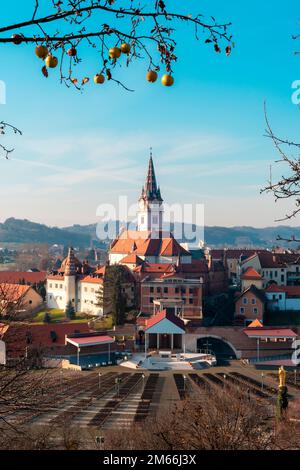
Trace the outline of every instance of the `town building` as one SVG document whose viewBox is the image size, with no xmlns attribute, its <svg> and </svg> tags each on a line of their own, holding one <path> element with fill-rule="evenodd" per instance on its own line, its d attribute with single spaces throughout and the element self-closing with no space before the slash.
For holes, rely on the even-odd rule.
<svg viewBox="0 0 300 470">
<path fill-rule="evenodd" d="M 252 256 L 241 262 L 241 269 L 240 271 L 241 275 L 250 267 L 254 268 L 262 277 L 263 283 L 263 288 L 267 288 L 271 284 L 275 284 L 280 286 L 293 285 L 300 285 L 300 258 L 299 254 L 289 253 L 255 252 Z"/>
<path fill-rule="evenodd" d="M 20 319 L 32 314 L 40 310 L 43 305 L 43 299 L 31 286 L 27 285 L 0 283 L 0 310 L 2 316 L 8 316 L 13 315 L 16 319 Z"/>
<path fill-rule="evenodd" d="M 255 285 L 251 285 L 236 297 L 235 302 L 235 317 L 243 320 L 244 324 L 247 325 L 251 323 L 256 320 L 263 321 L 266 299 L 264 291 L 258 289 Z"/>
<path fill-rule="evenodd" d="M 272 284 L 266 289 L 265 293 L 267 301 L 267 306 L 270 311 L 294 311 L 300 314 L 300 286 L 279 286 Z"/>
<path fill-rule="evenodd" d="M 50 273 L 47 278 L 47 304 L 49 308 L 56 308 L 64 310 L 69 302 L 71 301 L 74 307 L 75 311 L 85 313 L 88 315 L 97 316 L 105 315 L 111 312 L 111 307 L 108 294 L 109 286 L 106 277 L 108 266 L 98 267 L 95 271 L 85 262 L 81 263 L 74 254 L 74 249 L 70 247 L 68 255 L 62 263 L 58 271 Z M 135 305 L 135 279 L 130 270 L 124 267 L 126 276 L 122 286 L 122 290 L 128 307 Z"/>
</svg>

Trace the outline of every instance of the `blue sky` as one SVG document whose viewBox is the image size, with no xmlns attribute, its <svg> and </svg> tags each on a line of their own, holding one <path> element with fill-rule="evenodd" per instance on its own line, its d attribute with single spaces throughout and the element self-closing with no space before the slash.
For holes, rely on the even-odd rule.
<svg viewBox="0 0 300 470">
<path fill-rule="evenodd" d="M 152 146 L 157 175 L 164 199 L 169 203 L 203 203 L 205 207 L 205 221 L 207 225 L 243 225 L 268 226 L 287 212 L 289 204 L 275 204 L 271 196 L 260 196 L 259 191 L 267 179 L 270 165 L 277 157 L 270 141 L 263 136 L 265 128 L 263 106 L 266 99 L 272 126 L 279 134 L 299 141 L 300 110 L 291 101 L 291 83 L 300 78 L 300 58 L 294 55 L 297 45 L 290 37 L 299 32 L 297 0 L 265 2 L 258 0 L 248 2 L 215 0 L 212 6 L 209 0 L 185 2 L 187 13 L 198 11 L 224 21 L 231 20 L 236 47 L 229 58 L 213 53 L 210 47 L 194 40 L 192 30 L 180 24 L 176 33 L 178 61 L 174 68 L 175 86 L 167 89 L 158 83 L 151 85 L 145 81 L 146 61 L 117 71 L 117 76 L 136 91 L 130 94 L 111 82 L 97 87 L 91 81 L 82 94 L 59 84 L 58 69 L 46 80 L 40 73 L 41 63 L 35 56 L 32 46 L 1 45 L 0 79 L 5 81 L 7 88 L 7 104 L 1 106 L 1 119 L 12 122 L 24 131 L 22 137 L 6 137 L 4 142 L 15 146 L 12 161 L 0 160 L 1 182 L 0 188 L 1 206 L 0 220 L 12 216 L 60 226 L 76 223 L 91 223 L 96 221 L 96 210 L 99 203 L 117 203 L 118 195 L 128 195 L 130 203 L 136 201 L 145 176 L 150 145 Z M 17 13 L 10 7 L 5 11 L 2 25 L 31 15 L 34 0 L 24 0 Z M 91 76 L 98 71 L 97 56 L 88 51 L 79 73 Z M 176 0 L 172 9 L 183 3 Z M 292 224 L 300 225 L 296 218 Z"/>
</svg>

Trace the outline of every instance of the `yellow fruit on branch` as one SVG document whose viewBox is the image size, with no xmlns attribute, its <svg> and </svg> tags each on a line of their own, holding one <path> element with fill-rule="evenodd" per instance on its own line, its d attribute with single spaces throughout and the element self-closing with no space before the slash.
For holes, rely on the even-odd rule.
<svg viewBox="0 0 300 470">
<path fill-rule="evenodd" d="M 152 83 L 156 82 L 158 76 L 156 71 L 151 70 L 147 72 L 146 77 L 147 81 L 151 82 Z"/>
<path fill-rule="evenodd" d="M 126 43 L 122 43 L 124 44 L 121 44 L 120 48 L 122 53 L 127 54 L 129 54 L 131 49 L 131 48 L 130 44 Z"/>
<path fill-rule="evenodd" d="M 58 59 L 52 55 L 50 54 L 46 57 L 45 62 L 46 66 L 49 68 L 55 68 L 58 64 Z"/>
<path fill-rule="evenodd" d="M 161 79 L 161 83 L 165 86 L 172 86 L 174 82 L 174 78 L 170 75 L 166 74 L 164 74 Z"/>
<path fill-rule="evenodd" d="M 16 45 L 20 45 L 22 43 L 23 39 L 24 38 L 20 35 L 18 34 L 14 34 L 12 35 L 13 43 Z"/>
<path fill-rule="evenodd" d="M 77 55 L 77 51 L 75 47 L 70 47 L 72 48 L 68 49 L 67 54 L 71 57 L 73 57 Z"/>
<path fill-rule="evenodd" d="M 103 84 L 105 82 L 105 78 L 103 74 L 96 74 L 94 77 L 94 83 L 97 84 Z"/>
<path fill-rule="evenodd" d="M 120 57 L 121 53 L 121 49 L 117 47 L 113 47 L 109 49 L 109 57 L 113 59 L 116 59 Z"/>
<path fill-rule="evenodd" d="M 41 59 L 45 59 L 47 56 L 49 52 L 47 47 L 43 45 L 37 45 L 35 51 L 37 57 Z"/>
</svg>

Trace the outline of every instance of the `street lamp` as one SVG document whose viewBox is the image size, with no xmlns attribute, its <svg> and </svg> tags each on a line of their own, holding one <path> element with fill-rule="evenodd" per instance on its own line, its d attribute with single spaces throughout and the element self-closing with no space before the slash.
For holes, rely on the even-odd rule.
<svg viewBox="0 0 300 470">
<path fill-rule="evenodd" d="M 98 375 L 99 377 L 99 381 L 98 386 L 99 384 L 99 391 L 101 387 L 101 378 L 102 374 L 100 371 Z"/>
<path fill-rule="evenodd" d="M 145 375 L 143 372 L 142 377 L 142 385 L 144 391 L 145 378 Z"/>
<path fill-rule="evenodd" d="M 95 440 L 97 447 L 98 445 L 101 450 L 103 443 L 104 445 L 104 437 L 102 436 L 96 436 Z"/>
<path fill-rule="evenodd" d="M 264 374 L 262 371 L 261 376 L 261 381 L 262 379 L 261 384 L 261 389 L 263 392 L 264 386 Z"/>
<path fill-rule="evenodd" d="M 187 379 L 186 375 L 183 375 L 184 385 L 183 383 L 184 387 L 184 393 L 186 390 L 186 379 Z"/>
</svg>

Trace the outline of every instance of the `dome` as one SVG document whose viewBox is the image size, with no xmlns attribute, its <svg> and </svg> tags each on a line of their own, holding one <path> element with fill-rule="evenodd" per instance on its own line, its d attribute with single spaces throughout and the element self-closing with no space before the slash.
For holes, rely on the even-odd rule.
<svg viewBox="0 0 300 470">
<path fill-rule="evenodd" d="M 74 256 L 74 263 L 76 271 L 81 271 L 82 267 L 82 263 L 78 260 L 78 258 Z M 60 268 L 59 267 L 59 272 L 65 272 L 66 265 L 68 261 L 68 255 L 62 262 Z"/>
</svg>

